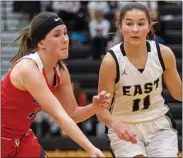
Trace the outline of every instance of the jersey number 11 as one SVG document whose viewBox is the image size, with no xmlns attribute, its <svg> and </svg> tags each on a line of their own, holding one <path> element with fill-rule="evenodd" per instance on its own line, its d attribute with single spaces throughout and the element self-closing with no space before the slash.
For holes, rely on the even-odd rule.
<svg viewBox="0 0 183 158">
<path fill-rule="evenodd" d="M 148 109 L 150 104 L 150 95 L 148 95 L 143 99 L 138 99 L 133 100 L 133 111 L 138 111 L 139 110 L 140 102 L 142 100 L 143 100 L 143 105 L 144 105 L 143 109 Z"/>
</svg>

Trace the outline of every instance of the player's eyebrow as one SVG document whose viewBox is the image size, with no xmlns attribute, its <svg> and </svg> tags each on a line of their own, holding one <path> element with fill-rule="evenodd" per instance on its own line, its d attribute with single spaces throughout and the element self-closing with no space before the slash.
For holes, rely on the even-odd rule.
<svg viewBox="0 0 183 158">
<path fill-rule="evenodd" d="M 145 21 L 147 19 L 142 18 L 138 20 L 144 20 Z"/>
<path fill-rule="evenodd" d="M 124 20 L 128 21 L 126 20 L 132 21 L 132 19 L 127 18 L 127 19 Z M 142 18 L 138 20 L 143 20 L 146 21 L 144 20 L 146 19 Z"/>
</svg>

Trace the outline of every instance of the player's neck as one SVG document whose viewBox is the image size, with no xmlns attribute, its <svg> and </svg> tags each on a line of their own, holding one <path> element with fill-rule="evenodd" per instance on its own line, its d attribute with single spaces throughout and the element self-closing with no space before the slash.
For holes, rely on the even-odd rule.
<svg viewBox="0 0 183 158">
<path fill-rule="evenodd" d="M 126 53 L 127 56 L 133 58 L 141 57 L 145 55 L 147 52 L 146 43 L 141 44 L 137 45 L 135 45 L 128 43 L 124 42 L 124 49 Z"/>
<path fill-rule="evenodd" d="M 56 65 L 57 61 L 58 60 L 53 60 L 53 57 L 48 57 L 44 55 L 42 54 L 44 53 L 40 53 L 38 52 L 40 58 L 44 68 L 46 72 L 50 72 L 53 71 L 53 67 Z"/>
</svg>

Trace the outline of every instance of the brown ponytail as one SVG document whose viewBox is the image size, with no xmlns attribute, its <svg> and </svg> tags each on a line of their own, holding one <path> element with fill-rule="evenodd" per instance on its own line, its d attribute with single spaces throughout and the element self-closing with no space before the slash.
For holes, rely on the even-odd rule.
<svg viewBox="0 0 183 158">
<path fill-rule="evenodd" d="M 30 27 L 26 27 L 24 28 L 19 32 L 21 32 L 20 36 L 13 41 L 14 42 L 19 41 L 17 40 L 21 40 L 19 49 L 17 53 L 10 61 L 13 65 L 18 59 L 20 59 L 22 57 L 31 53 L 36 49 L 32 44 L 30 36 Z"/>
<path fill-rule="evenodd" d="M 154 40 L 155 39 L 154 36 L 155 36 L 153 26 L 152 26 L 150 31 L 147 36 L 147 40 Z"/>
</svg>

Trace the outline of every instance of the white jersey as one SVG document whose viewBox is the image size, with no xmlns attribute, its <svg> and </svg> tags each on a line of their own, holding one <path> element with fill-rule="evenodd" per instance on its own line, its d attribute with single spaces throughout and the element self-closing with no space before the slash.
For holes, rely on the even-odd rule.
<svg viewBox="0 0 183 158">
<path fill-rule="evenodd" d="M 38 52 L 35 52 L 24 56 L 17 61 L 18 62 L 23 59 L 31 59 L 36 62 L 37 65 L 40 71 L 43 75 L 46 81 L 50 88 L 51 87 L 53 86 L 51 85 L 49 85 L 48 82 L 45 70 L 43 66 L 43 64 L 39 55 Z M 60 78 L 58 73 L 56 69 L 56 64 L 53 69 L 55 74 L 54 77 L 54 86 L 52 87 L 58 87 L 56 86 L 60 85 Z"/>
<path fill-rule="evenodd" d="M 29 54 L 24 56 L 17 61 L 18 62 L 22 59 L 28 58 L 34 60 L 36 63 L 40 71 L 43 72 L 43 65 L 39 55 L 38 52 L 34 52 L 36 53 Z"/>
<path fill-rule="evenodd" d="M 124 50 L 123 43 L 120 43 L 111 48 L 109 51 L 114 58 L 116 62 L 117 70 L 117 74 L 113 102 L 110 111 L 115 119 L 125 122 L 141 122 L 153 120 L 158 118 L 166 114 L 169 110 L 168 106 L 165 103 L 165 101 L 162 95 L 162 89 L 163 91 L 162 82 L 162 75 L 165 68 L 163 62 L 160 52 L 159 45 L 153 41 L 146 41 L 147 45 L 148 55 L 145 67 L 142 72 L 137 69 L 128 59 L 126 55 Z"/>
</svg>

